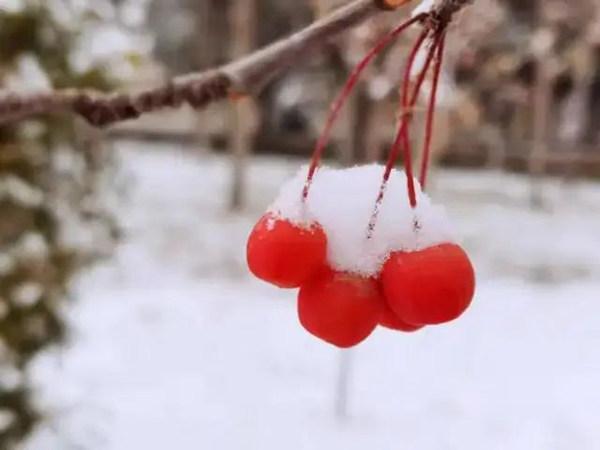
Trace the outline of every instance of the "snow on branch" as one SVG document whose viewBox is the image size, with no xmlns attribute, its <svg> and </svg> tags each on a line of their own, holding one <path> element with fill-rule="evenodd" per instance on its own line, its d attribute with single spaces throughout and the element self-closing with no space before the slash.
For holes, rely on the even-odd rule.
<svg viewBox="0 0 600 450">
<path fill-rule="evenodd" d="M 102 127 L 126 120 L 137 118 L 144 114 L 166 108 L 177 108 L 185 103 L 198 110 L 209 104 L 234 95 L 255 93 L 279 71 L 294 64 L 301 58 L 320 48 L 333 37 L 385 10 L 393 10 L 414 0 L 354 0 L 348 5 L 337 10 L 327 17 L 284 39 L 221 67 L 203 72 L 190 74 L 175 78 L 163 86 L 138 92 L 116 93 L 105 93 L 83 90 L 62 90 L 26 94 L 16 93 L 0 93 L 0 125 L 25 119 L 40 114 L 71 112 L 81 116 L 92 125 Z M 474 0 L 437 0 L 430 17 L 435 22 L 450 22 L 455 13 Z"/>
</svg>

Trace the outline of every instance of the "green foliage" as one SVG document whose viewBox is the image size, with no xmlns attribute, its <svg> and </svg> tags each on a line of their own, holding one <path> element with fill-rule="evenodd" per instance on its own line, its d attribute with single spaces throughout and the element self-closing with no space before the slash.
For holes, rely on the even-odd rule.
<svg viewBox="0 0 600 450">
<path fill-rule="evenodd" d="M 24 374 L 30 361 L 44 348 L 65 338 L 66 331 L 59 307 L 69 292 L 69 282 L 90 256 L 86 250 L 69 245 L 64 238 L 66 222 L 74 216 L 82 222 L 99 221 L 108 229 L 113 226 L 110 216 L 101 208 L 93 212 L 78 205 L 95 195 L 95 188 L 106 163 L 96 155 L 98 148 L 77 148 L 76 139 L 83 126 L 66 117 L 38 119 L 14 126 L 0 128 L 0 413 L 9 419 L 0 424 L 0 449 L 9 449 L 31 432 L 41 416 L 34 406 L 25 377 L 21 376 L 18 382 L 3 380 L 2 374 L 8 372 Z M 104 67 L 96 66 L 81 72 L 72 67 L 70 56 L 79 34 L 78 30 L 61 25 L 55 18 L 46 2 L 26 0 L 22 10 L 15 12 L 0 10 L 0 86 L 4 85 L 4 79 L 15 71 L 22 55 L 33 56 L 54 87 L 85 87 L 104 90 L 114 85 Z M 57 159 L 66 155 L 74 162 L 66 167 L 57 163 Z M 69 206 L 69 214 L 57 213 L 57 205 Z M 97 20 L 87 14 L 85 20 Z"/>
</svg>

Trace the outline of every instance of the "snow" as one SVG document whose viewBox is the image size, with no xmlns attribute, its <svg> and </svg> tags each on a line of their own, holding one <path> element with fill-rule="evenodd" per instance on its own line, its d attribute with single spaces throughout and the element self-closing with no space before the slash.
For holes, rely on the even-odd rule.
<svg viewBox="0 0 600 450">
<path fill-rule="evenodd" d="M 413 18 L 414 17 L 420 14 L 429 12 L 430 11 L 434 8 L 436 4 L 436 0 L 423 0 L 413 9 L 412 14 Z"/>
<path fill-rule="evenodd" d="M 309 337 L 297 322 L 293 292 L 275 289 L 250 277 L 244 264 L 244 246 L 247 234 L 283 181 L 294 175 L 300 162 L 255 158 L 249 173 L 248 208 L 242 213 L 226 213 L 229 167 L 226 160 L 193 152 L 167 151 L 158 144 L 125 145 L 120 152 L 125 180 L 130 180 L 130 195 L 118 212 L 127 233 L 115 256 L 80 278 L 67 312 L 72 331 L 68 344 L 39 357 L 29 374 L 47 419 L 27 444 L 25 450 L 81 448 L 86 450 L 249 449 L 506 450 L 596 450 L 600 441 L 600 326 L 600 260 L 596 255 L 600 244 L 600 185 L 589 183 L 562 184 L 555 179 L 544 182 L 546 209 L 533 211 L 528 208 L 528 185 L 523 178 L 490 172 L 440 171 L 432 175 L 432 197 L 448 206 L 478 271 L 478 292 L 472 307 L 460 321 L 407 336 L 379 328 L 362 347 L 352 351 L 348 418 L 335 418 L 334 407 L 340 352 Z"/>
<path fill-rule="evenodd" d="M 428 196 L 419 189 L 416 209 L 411 208 L 408 198 L 406 177 L 402 171 L 394 170 L 387 184 L 384 199 L 380 205 L 373 235 L 368 239 L 368 228 L 379 192 L 385 167 L 375 164 L 344 169 L 321 167 L 317 172 L 310 187 L 310 194 L 305 203 L 301 200 L 308 169 L 304 166 L 291 180 L 284 184 L 278 197 L 268 210 L 274 215 L 300 225 L 320 224 L 325 231 L 328 241 L 328 263 L 334 269 L 368 277 L 377 275 L 392 251 L 414 251 L 437 244 L 455 241 L 454 233 L 442 207 L 432 205 Z M 416 189 L 419 185 L 415 179 Z"/>
<path fill-rule="evenodd" d="M 42 91 L 51 88 L 51 83 L 48 77 L 37 58 L 33 53 L 22 53 L 17 59 L 15 66 L 14 72 L 8 73 L 2 87 L 5 91 L 15 91 L 19 92 L 34 91 Z"/>
<path fill-rule="evenodd" d="M 436 104 L 449 106 L 456 101 L 456 91 L 452 77 L 447 75 L 444 70 L 444 66 L 442 66 L 436 99 Z M 432 36 L 428 36 L 418 51 L 413 64 L 410 75 L 412 79 L 416 79 L 424 68 L 432 45 L 434 45 L 434 40 Z M 438 3 L 436 0 L 422 0 L 413 10 L 412 17 L 431 11 Z M 431 94 L 432 86 L 431 77 L 427 77 L 424 82 L 419 95 L 424 99 L 428 99 Z"/>
</svg>

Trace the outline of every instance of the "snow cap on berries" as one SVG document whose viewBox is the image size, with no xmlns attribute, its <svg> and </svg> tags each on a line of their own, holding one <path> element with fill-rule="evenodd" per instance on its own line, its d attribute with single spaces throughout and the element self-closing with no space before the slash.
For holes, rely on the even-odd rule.
<svg viewBox="0 0 600 450">
<path fill-rule="evenodd" d="M 384 199 L 379 209 L 376 225 L 371 237 L 367 239 L 369 222 L 373 214 L 384 169 L 381 165 L 374 164 L 346 169 L 320 168 L 314 178 L 307 201 L 302 203 L 302 192 L 308 169 L 302 168 L 297 175 L 283 186 L 278 197 L 268 210 L 277 217 L 288 220 L 298 225 L 307 227 L 316 222 L 322 226 L 327 236 L 327 259 L 332 268 L 364 276 L 376 276 L 391 252 L 400 250 L 413 251 L 439 244 L 455 242 L 455 234 L 443 208 L 432 204 L 430 198 L 417 187 L 417 206 L 414 210 L 409 206 L 406 184 L 406 175 L 394 169 L 389 180 Z"/>
</svg>

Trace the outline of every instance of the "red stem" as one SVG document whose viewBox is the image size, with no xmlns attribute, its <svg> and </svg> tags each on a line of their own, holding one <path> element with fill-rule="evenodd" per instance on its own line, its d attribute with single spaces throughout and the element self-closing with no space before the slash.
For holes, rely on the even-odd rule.
<svg viewBox="0 0 600 450">
<path fill-rule="evenodd" d="M 403 32 L 412 25 L 426 18 L 428 14 L 424 13 L 414 17 L 398 26 L 378 41 L 376 44 L 358 64 L 354 68 L 343 88 L 330 107 L 330 112 L 324 128 L 316 144 L 311 161 L 305 185 L 303 191 L 303 201 L 306 201 L 314 175 L 320 163 L 325 148 L 330 138 L 331 131 L 340 112 L 350 94 L 358 82 L 362 73 L 377 55 L 384 49 Z"/>
<path fill-rule="evenodd" d="M 431 92 L 427 112 L 427 116 L 425 138 L 423 150 L 420 178 L 420 183 L 423 190 L 425 189 L 426 185 L 429 166 L 431 155 L 431 142 L 433 134 L 433 130 L 435 115 L 438 88 L 445 46 L 445 39 L 446 35 L 443 31 L 438 42 L 433 75 Z"/>
<path fill-rule="evenodd" d="M 405 151 L 405 166 L 409 196 L 411 207 L 416 207 L 416 196 L 412 171 L 410 144 L 408 132 L 408 127 L 413 114 L 413 109 L 417 102 L 421 88 L 435 54 L 437 46 L 439 45 L 439 34 L 434 34 L 432 45 L 429 51 L 423 67 L 417 78 L 410 102 L 408 102 L 408 95 L 410 84 L 410 77 L 416 56 L 430 30 L 425 30 L 420 36 L 414 45 L 406 67 L 401 93 L 402 105 L 402 114 L 394 143 L 391 150 L 373 213 L 368 226 L 367 238 L 371 237 L 374 231 L 379 212 L 379 208 L 384 197 L 388 181 L 399 154 L 401 144 Z"/>
<path fill-rule="evenodd" d="M 409 135 L 409 126 L 413 116 L 413 109 L 416 104 L 418 97 L 438 44 L 437 39 L 437 35 L 434 35 L 434 40 L 430 49 L 423 67 L 416 81 L 412 96 L 409 101 L 410 83 L 410 78 L 417 54 L 429 33 L 429 29 L 425 29 L 421 34 L 415 43 L 411 51 L 404 74 L 401 96 L 402 100 L 402 111 L 394 142 L 391 149 L 381 185 L 378 201 L 382 202 L 386 185 L 397 160 L 401 150 L 403 150 L 404 156 L 404 166 L 407 179 L 407 187 L 410 204 L 412 208 L 416 207 L 417 202 L 412 165 L 412 158 Z"/>
</svg>

